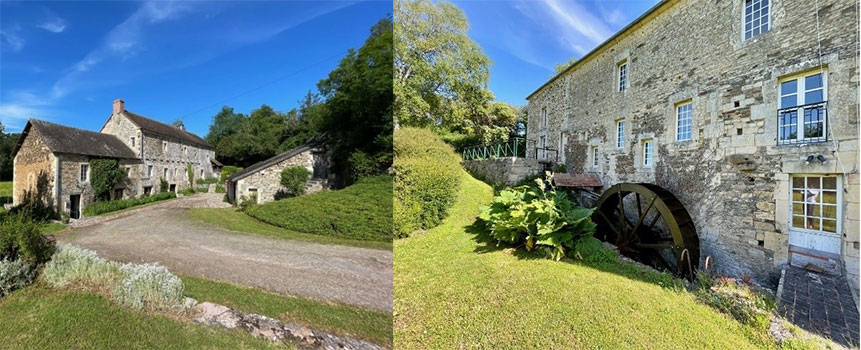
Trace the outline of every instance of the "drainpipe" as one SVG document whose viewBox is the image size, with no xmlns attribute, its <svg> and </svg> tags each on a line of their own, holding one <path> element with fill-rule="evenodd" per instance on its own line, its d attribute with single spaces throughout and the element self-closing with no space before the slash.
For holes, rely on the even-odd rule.
<svg viewBox="0 0 861 350">
<path fill-rule="evenodd" d="M 64 209 L 62 205 L 63 204 L 61 194 L 61 175 L 62 171 L 61 166 L 62 162 L 60 154 L 56 154 L 54 164 L 55 169 L 54 190 L 54 194 L 55 206 L 57 209 L 57 213 L 63 213 Z"/>
</svg>

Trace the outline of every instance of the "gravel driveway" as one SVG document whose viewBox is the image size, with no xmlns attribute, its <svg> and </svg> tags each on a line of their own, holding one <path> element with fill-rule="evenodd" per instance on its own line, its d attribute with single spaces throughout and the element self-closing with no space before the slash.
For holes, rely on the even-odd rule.
<svg viewBox="0 0 861 350">
<path fill-rule="evenodd" d="M 333 301 L 391 313 L 393 309 L 393 256 L 391 251 L 293 241 L 233 233 L 219 227 L 205 226 L 187 219 L 184 212 L 186 207 L 196 207 L 206 200 L 203 194 L 174 201 L 169 205 L 149 207 L 129 215 L 88 226 L 76 228 L 58 236 L 60 244 L 70 243 L 95 250 L 105 258 L 127 262 L 158 262 L 174 272 L 262 288 L 279 293 L 326 301 Z"/>
</svg>

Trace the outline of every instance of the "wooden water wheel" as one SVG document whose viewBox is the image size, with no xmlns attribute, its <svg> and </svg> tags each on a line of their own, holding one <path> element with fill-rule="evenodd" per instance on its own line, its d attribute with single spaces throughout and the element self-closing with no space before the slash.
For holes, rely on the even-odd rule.
<svg viewBox="0 0 861 350">
<path fill-rule="evenodd" d="M 620 183 L 612 186 L 601 195 L 597 202 L 595 211 L 592 218 L 597 225 L 596 238 L 616 245 L 622 254 L 657 268 L 668 270 L 679 276 L 693 278 L 691 271 L 695 273 L 699 260 L 699 242 L 693 221 L 681 202 L 671 193 L 658 186 L 651 184 Z"/>
</svg>

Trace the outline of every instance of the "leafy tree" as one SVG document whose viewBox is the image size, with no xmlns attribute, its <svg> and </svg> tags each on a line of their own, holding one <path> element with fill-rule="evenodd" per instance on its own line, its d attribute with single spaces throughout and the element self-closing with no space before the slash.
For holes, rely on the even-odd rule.
<svg viewBox="0 0 861 350">
<path fill-rule="evenodd" d="M 294 166 L 292 167 L 284 168 L 281 173 L 280 184 L 287 189 L 289 193 L 295 196 L 303 194 L 305 189 L 305 185 L 310 177 L 312 173 L 304 167 L 298 166 Z"/>
<path fill-rule="evenodd" d="M 12 179 L 13 165 L 13 158 L 11 154 L 16 144 L 20 134 L 16 133 L 8 134 L 4 133 L 5 128 L 0 122 L 0 181 L 9 181 Z"/>
<path fill-rule="evenodd" d="M 118 160 L 114 159 L 93 159 L 89 161 L 90 167 L 90 183 L 93 189 L 94 195 L 97 200 L 113 200 L 113 190 L 124 176 L 124 172 L 120 169 Z"/>
<path fill-rule="evenodd" d="M 572 58 L 565 62 L 556 64 L 555 69 L 555 73 L 557 74 L 562 72 L 568 68 L 569 67 L 573 65 L 577 62 L 577 58 L 576 57 L 572 57 Z"/>
<path fill-rule="evenodd" d="M 468 37 L 469 23 L 464 13 L 455 5 L 446 1 L 435 2 L 428 0 L 394 0 L 395 38 L 394 75 L 394 113 L 395 123 L 410 126 L 426 126 L 457 124 L 463 117 L 462 113 L 470 111 L 472 107 L 493 99 L 486 90 L 489 79 L 489 66 L 491 62 L 478 45 Z"/>
</svg>

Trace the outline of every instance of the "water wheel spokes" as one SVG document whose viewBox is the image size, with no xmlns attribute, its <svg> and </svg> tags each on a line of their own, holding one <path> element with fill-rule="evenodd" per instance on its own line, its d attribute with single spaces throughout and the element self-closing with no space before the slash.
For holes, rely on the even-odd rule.
<svg viewBox="0 0 861 350">
<path fill-rule="evenodd" d="M 690 278 L 692 273 L 687 267 L 689 259 L 695 270 L 699 257 L 699 243 L 692 220 L 683 205 L 670 192 L 651 184 L 620 183 L 613 186 L 603 193 L 597 203 L 593 219 L 598 226 L 596 237 L 616 245 L 622 254 L 656 267 L 670 271 L 677 275 Z M 689 257 L 681 255 L 686 250 Z"/>
</svg>

